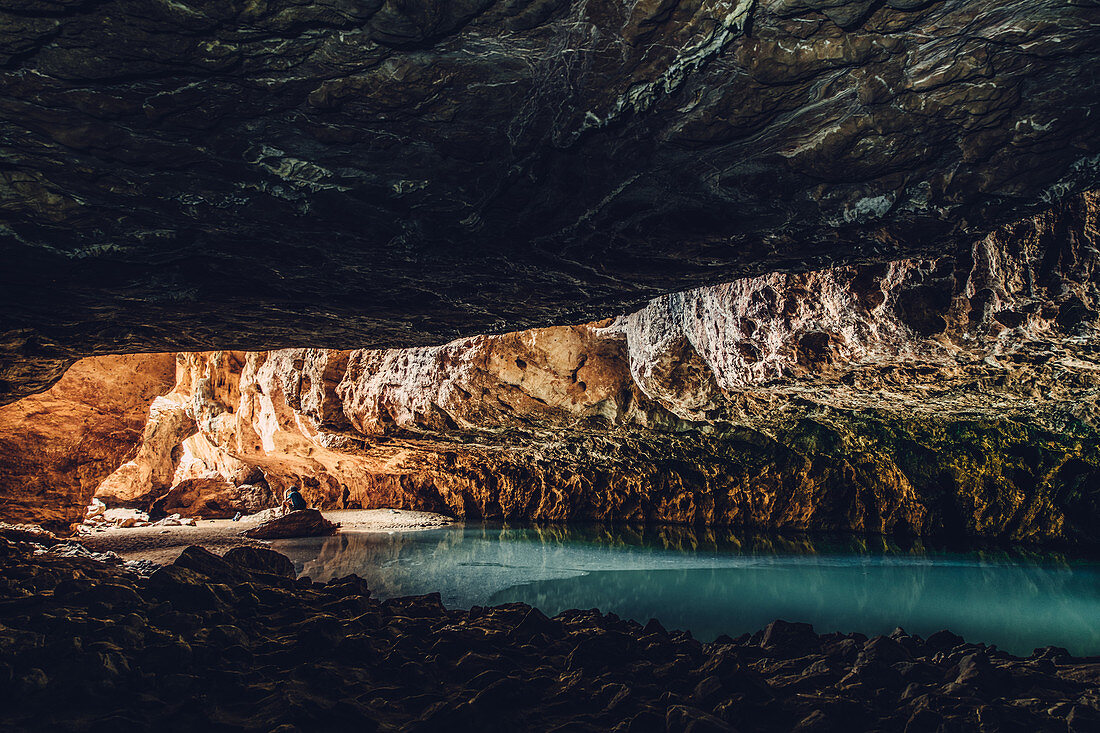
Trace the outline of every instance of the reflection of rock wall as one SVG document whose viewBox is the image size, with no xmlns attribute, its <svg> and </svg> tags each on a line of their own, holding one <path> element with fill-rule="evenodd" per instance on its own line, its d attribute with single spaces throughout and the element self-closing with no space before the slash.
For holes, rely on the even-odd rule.
<svg viewBox="0 0 1100 733">
<path fill-rule="evenodd" d="M 1099 196 L 1091 193 L 1043 216 L 1006 228 L 946 259 L 839 268 L 807 274 L 775 274 L 659 298 L 632 315 L 593 324 L 470 338 L 431 348 L 343 351 L 217 352 L 181 355 L 177 395 L 199 431 L 183 443 L 175 480 L 218 474 L 237 484 L 265 479 L 275 490 L 302 482 L 307 498 L 323 506 L 394 506 L 445 511 L 461 516 L 564 521 L 590 519 L 763 525 L 768 527 L 962 533 L 1021 539 L 1087 539 L 1100 515 L 1097 402 L 1100 384 L 1097 336 Z"/>
<path fill-rule="evenodd" d="M 532 576 L 538 568 L 530 548 L 553 551 L 579 542 L 604 548 L 672 550 L 681 555 L 724 553 L 771 558 L 777 554 L 810 555 L 839 551 L 848 553 L 881 552 L 891 554 L 922 554 L 924 549 L 919 540 L 904 550 L 884 538 L 837 537 L 828 541 L 805 535 L 790 536 L 756 534 L 719 527 L 688 527 L 677 525 L 606 525 L 596 523 L 580 525 L 549 524 L 529 526 L 455 525 L 444 529 L 401 533 L 351 532 L 318 539 L 289 540 L 279 543 L 277 549 L 299 562 L 299 572 L 321 582 L 355 573 L 368 580 L 368 585 L 379 594 L 402 595 L 416 591 L 394 586 L 402 574 L 387 571 L 402 558 L 416 562 L 420 556 L 432 556 L 431 562 L 418 563 L 417 585 L 436 589 L 446 584 L 446 577 L 455 573 L 456 568 L 476 566 L 486 561 L 486 546 L 501 563 L 517 568 L 530 568 Z M 555 563 L 556 572 L 569 564 Z M 432 573 L 436 579 L 424 578 L 423 573 Z M 581 570 L 570 568 L 572 576 Z"/>
<path fill-rule="evenodd" d="M 377 599 L 439 591 L 444 605 L 457 608 L 519 601 L 529 603 L 549 614 L 572 608 L 600 607 L 641 622 L 655 616 L 671 627 L 688 628 L 701 639 L 753 630 L 771 616 L 798 617 L 826 629 L 847 629 L 858 618 L 862 628 L 885 634 L 902 622 L 926 635 L 938 631 L 949 616 L 950 625 L 1022 652 L 1044 643 L 1072 643 L 1079 652 L 1100 645 L 1100 631 L 1064 604 L 1095 594 L 1089 575 L 1071 572 L 1064 558 L 1045 552 L 996 550 L 955 557 L 958 562 L 936 562 L 920 540 L 898 544 L 885 537 L 756 534 L 712 527 L 575 525 L 515 527 L 472 524 L 425 532 L 391 533 L 352 532 L 333 537 L 280 541 L 275 548 L 294 559 L 297 570 L 319 582 L 359 574 Z M 994 611 L 988 608 L 991 597 L 999 600 Z"/>
<path fill-rule="evenodd" d="M 151 402 L 172 388 L 175 360 L 171 354 L 96 357 L 79 361 L 51 389 L 0 408 L 0 518 L 10 521 L 39 523 L 61 531 L 80 518 L 98 484 L 134 451 L 141 438 Z"/>
</svg>

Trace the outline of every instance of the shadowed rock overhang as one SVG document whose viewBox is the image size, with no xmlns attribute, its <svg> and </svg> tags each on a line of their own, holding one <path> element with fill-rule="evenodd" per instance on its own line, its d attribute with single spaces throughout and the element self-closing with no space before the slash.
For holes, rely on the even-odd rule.
<svg viewBox="0 0 1100 733">
<path fill-rule="evenodd" d="M 95 353 L 290 346 L 370 347 L 438 343 L 462 335 L 582 321 L 626 311 L 661 293 L 775 271 L 802 271 L 848 262 L 938 255 L 1100 182 L 1100 115 L 1096 115 L 1100 9 L 1095 3 L 970 0 L 705 0 L 699 3 L 520 0 L 211 3 L 53 0 L 1 0 L 0 13 L 0 401 L 45 387 L 76 357 Z"/>
<path fill-rule="evenodd" d="M 51 389 L 0 409 L 0 517 L 67 528 L 91 498 L 165 514 L 223 518 L 268 507 L 292 485 L 320 508 L 402 507 L 440 511 L 469 520 L 620 521 L 978 537 L 986 539 L 1093 544 L 1100 515 L 1100 194 L 1089 193 L 936 259 L 837 267 L 805 273 L 765 275 L 656 298 L 634 314 L 598 322 L 460 339 L 442 346 L 393 349 L 237 351 L 96 357 L 80 361 Z"/>
</svg>

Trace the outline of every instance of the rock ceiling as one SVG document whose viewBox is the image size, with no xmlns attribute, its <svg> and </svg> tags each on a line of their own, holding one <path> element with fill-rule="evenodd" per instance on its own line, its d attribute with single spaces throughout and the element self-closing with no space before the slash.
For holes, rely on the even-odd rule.
<svg viewBox="0 0 1100 733">
<path fill-rule="evenodd" d="M 78 356 L 100 353 L 292 346 L 369 347 L 439 343 L 463 335 L 584 321 L 627 311 L 662 293 L 776 271 L 801 271 L 843 263 L 942 254 L 1099 182 L 1100 9 L 1095 2 L 959 0 L 646 0 L 625 4 L 603 0 L 415 0 L 219 2 L 0 0 L 0 401 L 42 388 Z"/>
</svg>

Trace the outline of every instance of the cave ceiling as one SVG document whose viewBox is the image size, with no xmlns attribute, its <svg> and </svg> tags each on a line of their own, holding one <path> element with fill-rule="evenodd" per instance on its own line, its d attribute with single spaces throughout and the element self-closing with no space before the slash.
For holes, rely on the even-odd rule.
<svg viewBox="0 0 1100 733">
<path fill-rule="evenodd" d="M 354 0 L 229 2 L 122 0 L 0 0 L 0 401 L 44 387 L 76 357 L 97 353 L 290 346 L 367 347 L 439 343 L 461 335 L 581 321 L 627 311 L 662 293 L 759 274 L 940 253 L 1100 183 L 1100 6 L 1097 2 L 957 0 L 644 0 L 624 4 L 605 0 Z"/>
</svg>

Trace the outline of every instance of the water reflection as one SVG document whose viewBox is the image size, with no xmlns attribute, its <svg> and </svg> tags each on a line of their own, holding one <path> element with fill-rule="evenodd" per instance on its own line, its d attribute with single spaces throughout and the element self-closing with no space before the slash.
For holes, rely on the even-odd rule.
<svg viewBox="0 0 1100 733">
<path fill-rule="evenodd" d="M 458 526 L 429 531 L 391 534 L 347 533 L 333 537 L 283 541 L 277 548 L 293 557 L 299 571 L 320 581 L 355 573 L 366 579 L 379 597 L 390 597 L 439 591 L 448 607 L 465 607 L 523 600 L 552 615 L 568 608 L 598 608 L 643 622 L 654 616 L 670 628 L 688 628 L 700 639 L 755 630 L 776 618 L 811 622 L 818 631 L 890 632 L 897 624 L 923 636 L 942 628 L 1025 655 L 1036 647 L 1054 643 L 1078 654 L 1100 654 L 1100 564 L 1059 554 L 1001 550 L 946 552 L 915 545 L 903 548 L 884 539 L 847 538 L 830 540 L 752 535 L 677 527 L 654 528 Z"/>
</svg>

